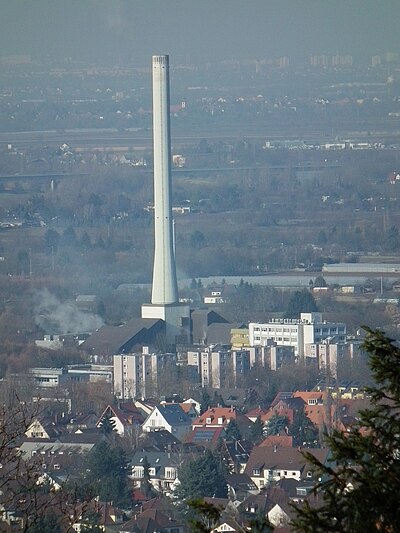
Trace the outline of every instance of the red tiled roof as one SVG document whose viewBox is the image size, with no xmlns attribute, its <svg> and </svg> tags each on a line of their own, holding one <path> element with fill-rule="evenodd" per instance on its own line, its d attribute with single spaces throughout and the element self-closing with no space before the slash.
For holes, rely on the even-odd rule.
<svg viewBox="0 0 400 533">
<path fill-rule="evenodd" d="M 231 420 L 236 420 L 238 414 L 235 408 L 229 407 L 217 407 L 209 409 L 196 419 L 193 422 L 193 426 L 198 426 L 210 424 L 206 421 L 211 418 L 211 425 L 218 425 L 227 426 Z M 222 424 L 217 420 L 222 419 Z"/>
<path fill-rule="evenodd" d="M 307 404 L 309 399 L 310 400 L 323 401 L 325 397 L 326 393 L 323 391 L 296 391 L 292 396 L 297 397 L 303 399 L 306 404 Z"/>
<path fill-rule="evenodd" d="M 281 447 L 293 447 L 293 437 L 289 435 L 272 435 L 267 437 L 258 445 L 261 447 L 265 447 L 267 446 L 272 447 L 276 446 Z"/>
</svg>

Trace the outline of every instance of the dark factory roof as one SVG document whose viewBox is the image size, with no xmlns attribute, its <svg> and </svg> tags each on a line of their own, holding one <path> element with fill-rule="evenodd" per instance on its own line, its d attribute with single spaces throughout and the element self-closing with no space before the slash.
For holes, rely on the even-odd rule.
<svg viewBox="0 0 400 533">
<path fill-rule="evenodd" d="M 114 355 L 124 353 L 128 353 L 136 346 L 153 343 L 157 334 L 161 332 L 165 329 L 165 322 L 160 319 L 149 319 L 135 318 L 120 326 L 102 326 L 87 339 L 82 343 L 81 348 L 88 353 L 99 355 Z"/>
<path fill-rule="evenodd" d="M 207 331 L 207 343 L 210 344 L 220 343 L 221 344 L 231 344 L 231 330 L 243 328 L 243 323 L 213 323 L 208 326 Z"/>
</svg>

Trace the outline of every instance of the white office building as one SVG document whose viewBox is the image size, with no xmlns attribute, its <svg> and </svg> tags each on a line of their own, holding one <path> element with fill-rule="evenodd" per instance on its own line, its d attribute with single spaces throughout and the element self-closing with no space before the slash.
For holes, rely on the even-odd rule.
<svg viewBox="0 0 400 533">
<path fill-rule="evenodd" d="M 323 321 L 321 313 L 301 313 L 300 319 L 273 319 L 267 323 L 249 323 L 249 340 L 250 346 L 267 346 L 270 340 L 274 341 L 279 346 L 290 346 L 294 348 L 295 355 L 301 357 L 305 357 L 305 348 L 307 344 L 313 344 L 318 343 L 330 337 L 336 337 L 338 343 L 344 343 L 346 340 L 346 325 L 343 323 L 334 323 Z"/>
</svg>

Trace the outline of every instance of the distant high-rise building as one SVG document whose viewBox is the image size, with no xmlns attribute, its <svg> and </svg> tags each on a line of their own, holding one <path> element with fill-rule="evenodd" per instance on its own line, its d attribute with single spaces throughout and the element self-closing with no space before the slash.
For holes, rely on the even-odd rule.
<svg viewBox="0 0 400 533">
<path fill-rule="evenodd" d="M 288 68 L 290 63 L 289 57 L 285 56 L 283 56 L 278 58 L 277 63 L 280 69 L 281 68 Z"/>
<path fill-rule="evenodd" d="M 114 355 L 113 359 L 114 393 L 117 398 L 125 400 L 140 397 L 149 397 L 158 396 L 159 393 L 160 379 L 166 372 L 171 370 L 171 364 L 176 365 L 176 355 L 169 353 L 149 353 L 144 346 L 142 353 L 137 353 Z"/>
<path fill-rule="evenodd" d="M 310 65 L 316 67 L 327 67 L 329 64 L 329 60 L 328 56 L 324 55 L 315 55 L 310 58 Z"/>
<path fill-rule="evenodd" d="M 379 66 L 381 64 L 382 60 L 381 56 L 379 55 L 373 55 L 371 59 L 371 66 L 374 67 Z"/>
</svg>

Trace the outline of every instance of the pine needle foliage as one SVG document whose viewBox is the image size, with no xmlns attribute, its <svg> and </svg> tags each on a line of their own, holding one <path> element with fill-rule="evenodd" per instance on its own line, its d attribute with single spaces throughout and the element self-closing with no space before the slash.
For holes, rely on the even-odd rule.
<svg viewBox="0 0 400 533">
<path fill-rule="evenodd" d="M 293 522 L 294 531 L 306 533 L 366 533 L 394 533 L 400 531 L 400 507 L 399 503 L 400 487 L 400 348 L 381 331 L 365 328 L 367 332 L 364 348 L 369 355 L 369 362 L 375 384 L 367 389 L 370 400 L 370 406 L 360 412 L 357 424 L 347 434 L 336 431 L 326 438 L 326 444 L 330 448 L 332 456 L 329 464 L 323 465 L 310 454 L 305 454 L 320 481 L 314 491 L 314 495 L 302 506 L 297 506 L 297 516 Z"/>
</svg>

